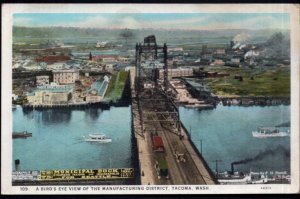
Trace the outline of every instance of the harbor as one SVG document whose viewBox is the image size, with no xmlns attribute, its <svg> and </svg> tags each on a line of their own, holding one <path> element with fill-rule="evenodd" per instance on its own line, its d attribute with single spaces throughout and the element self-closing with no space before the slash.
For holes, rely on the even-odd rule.
<svg viewBox="0 0 300 199">
<path fill-rule="evenodd" d="M 33 62 L 47 68 L 37 73 L 23 73 L 15 68 L 13 86 L 14 90 L 13 103 L 21 106 L 12 106 L 13 118 L 13 138 L 31 138 L 29 139 L 13 139 L 13 157 L 15 161 L 13 175 L 14 185 L 66 183 L 89 184 L 85 180 L 91 180 L 97 184 L 179 185 L 211 185 L 236 183 L 247 184 L 279 182 L 262 177 L 253 181 L 253 175 L 266 171 L 286 173 L 280 177 L 289 179 L 290 169 L 290 142 L 288 132 L 280 132 L 275 127 L 289 120 L 289 108 L 290 100 L 284 89 L 281 93 L 263 85 L 277 84 L 278 76 L 288 82 L 289 69 L 285 66 L 276 69 L 254 70 L 228 62 L 226 67 L 213 65 L 222 61 L 216 60 L 209 65 L 208 60 L 200 58 L 191 62 L 189 53 L 183 51 L 181 47 L 171 47 L 166 43 L 157 43 L 155 35 L 149 35 L 134 46 L 123 47 L 105 42 L 97 42 L 96 47 L 89 47 L 91 52 L 72 51 L 73 47 L 67 50 L 70 54 L 64 55 L 66 49 L 60 46 L 46 48 L 36 57 L 32 54 Z M 213 48 L 215 58 L 220 53 L 239 55 L 246 53 L 240 49 L 232 52 L 233 48 L 232 44 L 222 50 Z M 206 47 L 202 46 L 201 57 L 211 55 Z M 182 64 L 180 53 L 187 56 Z M 24 66 L 30 65 L 31 61 L 25 61 Z M 258 82 L 258 90 L 252 83 Z M 253 48 L 253 44 L 249 44 L 246 48 Z M 228 175 L 228 165 L 232 167 Z M 96 51 L 92 48 L 104 48 Z M 48 50 L 52 52 L 50 56 Z"/>
<path fill-rule="evenodd" d="M 216 154 L 219 148 L 214 144 L 207 142 L 210 135 L 225 136 L 225 131 L 221 135 L 213 130 L 217 126 L 224 124 L 224 120 L 218 121 L 216 117 L 211 119 L 214 123 L 212 129 L 206 129 L 201 125 L 209 125 L 208 121 L 202 122 L 198 119 L 185 122 L 186 118 L 195 118 L 189 114 L 196 114 L 196 118 L 201 117 L 210 112 L 217 112 L 229 104 L 235 105 L 242 110 L 246 100 L 242 98 L 238 101 L 220 98 L 211 91 L 203 82 L 193 79 L 189 70 L 172 70 L 170 74 L 174 79 L 169 81 L 167 63 L 167 45 L 160 46 L 156 44 L 155 36 L 151 35 L 144 39 L 144 44 L 136 44 L 136 67 L 123 74 L 122 89 L 117 89 L 121 72 L 116 73 L 109 78 L 105 76 L 102 82 L 95 79 L 90 88 L 83 93 L 98 92 L 100 96 L 87 96 L 80 98 L 82 94 L 75 94 L 72 99 L 63 103 L 56 103 L 58 99 L 64 99 L 63 94 L 58 97 L 53 96 L 49 104 L 44 90 L 42 99 L 38 93 L 29 103 L 12 110 L 14 114 L 24 113 L 32 126 L 27 130 L 34 133 L 17 134 L 16 137 L 32 137 L 28 147 L 34 147 L 32 143 L 39 139 L 39 144 L 44 143 L 40 140 L 55 140 L 62 145 L 56 149 L 71 153 L 77 153 L 68 160 L 62 155 L 63 160 L 56 159 L 60 164 L 54 164 L 48 160 L 39 160 L 42 164 L 36 164 L 32 167 L 28 161 L 32 154 L 22 154 L 23 148 L 20 152 L 18 140 L 14 141 L 14 159 L 23 162 L 15 168 L 32 171 L 37 170 L 86 168 L 86 169 L 105 168 L 131 168 L 135 170 L 131 183 L 146 185 L 184 185 L 201 184 L 210 185 L 224 183 L 219 178 L 219 171 L 226 171 L 226 165 L 231 158 L 237 158 L 242 154 L 222 154 L 219 158 Z M 153 60 L 159 50 L 164 55 L 160 57 L 164 69 L 156 70 L 149 70 L 147 61 L 148 57 L 143 57 L 143 53 L 152 53 Z M 49 89 L 50 95 L 53 89 L 74 89 L 63 85 L 52 84 L 41 87 Z M 278 150 L 284 154 L 288 153 L 289 147 L 284 147 L 280 144 L 276 149 L 263 148 L 267 150 Z M 257 124 L 248 117 L 247 125 L 251 124 L 251 128 L 256 128 Z M 94 147 L 97 155 L 88 156 L 83 154 L 90 151 Z M 251 136 L 251 129 L 244 127 L 243 132 Z M 79 162 L 73 158 L 81 155 L 86 159 Z M 108 89 L 110 101 L 97 99 L 103 99 Z M 45 127 L 49 129 L 49 134 L 42 135 Z M 265 165 L 261 168 L 256 165 L 252 169 L 268 169 Z M 123 183 L 117 180 L 112 182 L 106 181 L 98 183 Z M 285 164 L 283 172 L 289 172 L 289 168 Z M 248 182 L 252 178 L 246 175 L 244 179 Z M 18 124 L 14 122 L 14 128 L 22 128 Z M 55 128 L 60 129 L 62 135 L 58 135 Z M 84 180 L 80 179 L 76 183 L 85 184 Z M 250 166 L 239 169 L 245 172 Z M 154 73 L 159 74 L 158 78 L 153 78 Z M 224 130 L 229 132 L 230 128 L 227 125 Z M 234 119 L 239 114 L 234 114 L 230 119 Z M 238 141 L 228 144 L 233 147 Z M 207 144 L 215 148 L 206 149 Z M 98 176 L 99 179 L 105 179 L 109 177 Z M 228 147 L 222 145 L 222 151 Z M 114 83 L 108 85 L 109 79 Z M 124 114 L 120 114 L 120 110 L 124 110 Z M 277 125 L 286 121 L 278 121 Z M 124 146 L 120 148 L 122 139 Z M 197 124 L 189 123 L 196 120 Z M 105 114 L 111 115 L 105 119 Z M 51 145 L 45 148 L 55 148 Z M 53 156 L 56 150 L 51 150 Z M 290 158 L 286 154 L 283 158 Z M 81 88 L 75 85 L 76 90 Z M 112 107 L 117 104 L 121 107 Z M 36 93 L 41 88 L 37 87 Z M 270 125 L 266 123 L 260 126 Z M 241 138 L 239 132 L 235 132 Z M 83 147 L 87 149 L 77 150 Z M 282 166 L 275 169 L 283 169 Z M 229 139 L 224 137 L 223 141 Z"/>
</svg>

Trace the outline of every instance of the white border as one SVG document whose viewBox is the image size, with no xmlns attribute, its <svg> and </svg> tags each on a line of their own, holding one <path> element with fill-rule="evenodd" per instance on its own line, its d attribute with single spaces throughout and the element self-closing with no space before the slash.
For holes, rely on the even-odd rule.
<svg viewBox="0 0 300 199">
<path fill-rule="evenodd" d="M 2 68 L 1 82 L 2 86 L 1 99 L 1 119 L 1 175 L 1 190 L 2 194 L 146 194 L 202 194 L 231 193 L 235 194 L 244 193 L 299 193 L 299 68 L 300 64 L 299 59 L 300 52 L 299 37 L 299 5 L 287 4 L 219 4 L 218 6 L 211 4 L 133 4 L 55 4 L 3 4 L 2 7 L 2 55 L 1 70 Z M 91 187 L 103 187 L 101 186 L 75 186 L 81 187 L 81 191 L 72 191 L 67 189 L 67 191 L 58 191 L 59 187 L 70 187 L 68 186 L 46 186 L 58 190 L 54 191 L 36 191 L 36 186 L 22 186 L 28 189 L 22 192 L 19 186 L 11 186 L 12 156 L 12 142 L 10 133 L 12 130 L 11 95 L 12 91 L 12 75 L 11 71 L 12 55 L 12 14 L 15 13 L 74 13 L 78 12 L 83 13 L 226 13 L 290 13 L 291 35 L 291 122 L 292 126 L 291 147 L 291 185 L 235 185 L 210 185 L 212 186 L 202 185 L 208 188 L 208 190 L 197 191 L 195 190 L 173 190 L 176 186 L 169 186 L 167 191 L 159 191 L 147 190 L 147 187 L 166 187 L 164 186 L 113 186 L 126 188 L 135 187 L 145 188 L 139 191 L 126 190 L 118 191 L 93 191 Z M 195 186 L 179 186 L 182 187 L 190 187 L 195 188 Z M 45 186 L 37 186 L 40 188 Z"/>
</svg>

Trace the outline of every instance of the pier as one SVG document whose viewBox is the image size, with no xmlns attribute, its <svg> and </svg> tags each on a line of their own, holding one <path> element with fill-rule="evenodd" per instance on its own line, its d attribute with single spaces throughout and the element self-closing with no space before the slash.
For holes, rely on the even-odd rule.
<svg viewBox="0 0 300 199">
<path fill-rule="evenodd" d="M 178 108 L 174 102 L 174 98 L 172 95 L 172 89 L 168 79 L 167 56 L 167 45 L 160 46 L 156 44 L 154 35 L 144 38 L 144 44 L 136 44 L 136 69 L 131 71 L 131 78 L 132 114 L 133 130 L 137 145 L 138 155 L 140 170 L 140 180 L 142 185 L 161 184 L 174 184 L 178 185 L 197 184 L 207 184 L 209 185 L 217 183 L 212 172 L 207 165 L 201 154 L 197 149 L 191 139 L 187 130 L 180 120 Z M 140 64 L 146 60 L 151 61 L 160 59 L 164 64 L 164 80 L 159 82 L 157 73 L 158 69 L 154 67 L 148 67 Z M 159 147 L 155 142 L 159 137 Z M 159 54 L 164 56 L 158 56 Z"/>
</svg>

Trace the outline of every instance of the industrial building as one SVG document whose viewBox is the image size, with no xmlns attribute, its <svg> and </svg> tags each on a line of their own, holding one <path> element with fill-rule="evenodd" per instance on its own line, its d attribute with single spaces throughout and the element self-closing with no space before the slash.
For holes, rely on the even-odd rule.
<svg viewBox="0 0 300 199">
<path fill-rule="evenodd" d="M 58 84 L 71 84 L 75 83 L 75 81 L 79 79 L 79 71 L 77 70 L 54 70 L 53 73 L 53 81 Z"/>
<path fill-rule="evenodd" d="M 105 76 L 104 75 L 104 80 L 101 82 L 97 81 L 92 84 L 90 89 L 86 92 L 85 101 L 89 103 L 92 103 L 99 102 L 103 99 L 105 94 L 108 87 L 109 81 L 109 77 Z"/>
<path fill-rule="evenodd" d="M 168 69 L 168 72 L 169 78 L 182 77 L 194 76 L 193 75 L 193 69 L 191 68 L 178 68 L 176 69 Z M 160 69 L 159 72 L 159 78 L 161 79 L 163 78 L 164 70 L 165 69 Z"/>
<path fill-rule="evenodd" d="M 36 76 L 36 85 L 39 86 L 45 85 L 49 84 L 49 76 Z"/>
<path fill-rule="evenodd" d="M 64 85 L 60 85 L 52 84 L 49 85 L 43 86 L 37 87 L 37 88 L 34 92 L 30 93 L 27 94 L 27 99 L 29 104 L 32 105 L 59 105 L 68 104 L 68 102 L 72 97 L 73 86 Z"/>
</svg>

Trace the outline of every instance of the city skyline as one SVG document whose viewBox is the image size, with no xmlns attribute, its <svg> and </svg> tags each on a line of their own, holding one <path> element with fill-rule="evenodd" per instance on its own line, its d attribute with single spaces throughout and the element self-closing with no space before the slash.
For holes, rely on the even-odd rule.
<svg viewBox="0 0 300 199">
<path fill-rule="evenodd" d="M 141 29 L 145 28 L 162 29 L 203 30 L 228 29 L 290 29 L 290 16 L 286 13 L 103 13 L 99 14 L 93 13 L 15 13 L 13 16 L 13 26 L 38 27 L 53 27 L 60 26 L 67 27 L 90 28 L 117 29 L 122 29 L 126 28 L 133 29 Z"/>
</svg>

